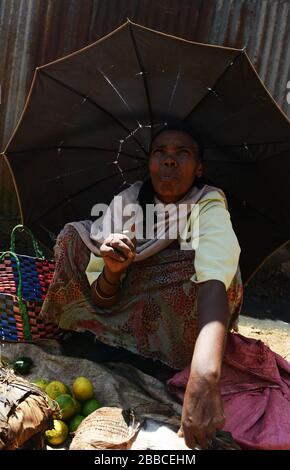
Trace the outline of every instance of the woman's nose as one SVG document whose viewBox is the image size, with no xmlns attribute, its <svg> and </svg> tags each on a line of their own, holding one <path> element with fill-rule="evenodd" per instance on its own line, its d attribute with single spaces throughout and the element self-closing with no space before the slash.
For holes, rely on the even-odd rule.
<svg viewBox="0 0 290 470">
<path fill-rule="evenodd" d="M 170 167 L 177 167 L 177 164 L 176 159 L 170 156 L 167 156 L 164 161 L 165 162 L 163 162 L 165 166 Z"/>
</svg>

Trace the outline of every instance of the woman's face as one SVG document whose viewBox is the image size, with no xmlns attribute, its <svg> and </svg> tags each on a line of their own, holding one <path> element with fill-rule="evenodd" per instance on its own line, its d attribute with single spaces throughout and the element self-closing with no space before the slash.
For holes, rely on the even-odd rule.
<svg viewBox="0 0 290 470">
<path fill-rule="evenodd" d="M 166 203 L 173 203 L 181 199 L 188 191 L 193 184 L 195 178 L 202 176 L 202 165 L 198 157 L 196 145 L 189 134 L 182 131 L 164 131 L 157 136 L 154 140 L 149 158 L 149 171 L 152 183 L 158 198 Z"/>
</svg>

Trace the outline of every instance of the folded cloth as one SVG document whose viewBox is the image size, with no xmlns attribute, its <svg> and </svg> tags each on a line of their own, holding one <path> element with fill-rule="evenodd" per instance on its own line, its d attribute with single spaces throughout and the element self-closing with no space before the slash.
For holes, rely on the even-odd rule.
<svg viewBox="0 0 290 470">
<path fill-rule="evenodd" d="M 229 333 L 223 362 L 221 382 L 221 393 L 223 398 L 226 421 L 224 430 L 230 432 L 237 443 L 244 449 L 267 450 L 290 450 L 290 364 L 259 340 L 250 339 L 234 333 Z M 167 383 L 169 390 L 182 401 L 189 376 L 190 366 L 173 376 Z"/>
</svg>

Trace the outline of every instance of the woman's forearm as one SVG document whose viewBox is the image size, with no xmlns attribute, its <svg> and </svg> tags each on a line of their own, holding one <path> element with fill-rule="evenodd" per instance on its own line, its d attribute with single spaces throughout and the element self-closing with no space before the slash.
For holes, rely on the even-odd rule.
<svg viewBox="0 0 290 470">
<path fill-rule="evenodd" d="M 105 266 L 102 272 L 98 278 L 91 286 L 91 294 L 94 301 L 97 305 L 104 307 L 108 307 L 116 303 L 120 287 L 121 273 L 113 273 Z"/>
<path fill-rule="evenodd" d="M 210 280 L 197 285 L 198 293 L 197 301 L 198 317 L 198 333 L 191 365 L 191 376 L 203 376 L 208 377 L 218 382 L 221 374 L 221 368 L 229 321 L 229 309 L 227 296 L 224 284 L 220 281 L 214 280 Z"/>
<path fill-rule="evenodd" d="M 222 429 L 225 423 L 225 418 L 220 388 L 221 368 L 229 318 L 229 311 L 226 291 L 223 282 L 211 280 L 198 285 L 197 303 L 198 309 L 198 334 L 192 359 L 190 374 L 184 397 L 182 413 L 182 433 L 188 446 L 193 449 L 197 443 L 203 448 L 208 448 L 208 439 L 213 436 L 217 429 Z"/>
</svg>

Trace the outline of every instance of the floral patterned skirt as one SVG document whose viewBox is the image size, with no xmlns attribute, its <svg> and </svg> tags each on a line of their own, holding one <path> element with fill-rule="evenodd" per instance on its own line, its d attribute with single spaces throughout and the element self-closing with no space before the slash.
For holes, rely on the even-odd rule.
<svg viewBox="0 0 290 470">
<path fill-rule="evenodd" d="M 78 331 L 91 331 L 99 341 L 113 347 L 121 348 L 144 357 L 156 359 L 174 369 L 182 369 L 190 363 L 197 334 L 197 287 L 190 279 L 194 272 L 194 252 L 181 250 L 174 245 L 143 261 L 134 263 L 130 267 L 122 284 L 121 294 L 117 303 L 109 308 L 103 308 L 95 305 L 91 298 L 90 287 L 85 272 L 91 254 L 74 227 L 66 225 L 58 237 L 55 247 L 56 268 L 53 280 L 42 308 L 42 316 L 47 320 L 56 322 L 63 330 Z M 242 305 L 243 289 L 239 268 L 227 292 L 232 327 L 239 314 Z"/>
</svg>

